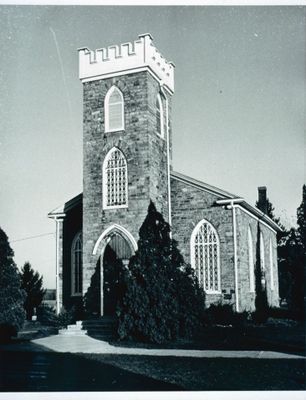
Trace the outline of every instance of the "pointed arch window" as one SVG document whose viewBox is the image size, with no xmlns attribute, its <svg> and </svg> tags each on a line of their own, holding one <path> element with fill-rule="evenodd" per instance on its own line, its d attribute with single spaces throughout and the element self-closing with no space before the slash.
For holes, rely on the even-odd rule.
<svg viewBox="0 0 306 400">
<path fill-rule="evenodd" d="M 270 284 L 271 290 L 274 290 L 274 283 L 273 266 L 273 250 L 272 241 L 270 237 L 269 248 L 269 254 L 270 272 Z"/>
<path fill-rule="evenodd" d="M 262 232 L 260 234 L 260 262 L 262 277 L 262 283 L 264 286 L 266 282 L 265 277 L 265 253 L 264 244 L 264 240 Z"/>
<path fill-rule="evenodd" d="M 105 132 L 110 132 L 122 130 L 124 129 L 124 101 L 122 93 L 116 86 L 112 86 L 107 93 L 105 97 L 104 107 L 105 113 Z"/>
<path fill-rule="evenodd" d="M 249 272 L 250 292 L 255 292 L 255 279 L 254 260 L 253 241 L 252 232 L 250 226 L 248 229 L 248 254 Z"/>
<path fill-rule="evenodd" d="M 120 149 L 115 147 L 109 151 L 105 158 L 103 165 L 102 179 L 103 183 L 103 209 L 116 208 L 123 208 L 128 206 L 128 189 L 127 166 L 126 158 Z"/>
<path fill-rule="evenodd" d="M 219 237 L 215 228 L 207 220 L 202 220 L 195 228 L 191 236 L 191 265 L 195 270 L 200 286 L 208 293 L 213 293 L 220 292 L 220 244 Z"/>
<path fill-rule="evenodd" d="M 160 94 L 158 94 L 156 100 L 156 130 L 158 134 L 162 137 L 164 137 L 164 122 L 163 103 Z"/>
<path fill-rule="evenodd" d="M 74 238 L 72 243 L 71 252 L 71 294 L 74 296 L 78 295 L 82 295 L 82 234 L 80 231 Z"/>
</svg>

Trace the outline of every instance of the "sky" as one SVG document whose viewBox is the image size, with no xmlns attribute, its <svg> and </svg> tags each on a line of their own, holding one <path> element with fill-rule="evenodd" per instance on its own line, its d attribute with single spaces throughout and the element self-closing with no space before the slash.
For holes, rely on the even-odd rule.
<svg viewBox="0 0 306 400">
<path fill-rule="evenodd" d="M 154 44 L 167 60 L 175 63 L 175 93 L 173 97 L 173 166 L 175 170 L 243 197 L 251 204 L 256 204 L 258 186 L 267 186 L 268 196 L 275 207 L 275 212 L 288 227 L 296 222 L 296 210 L 302 200 L 302 186 L 305 181 L 305 80 L 306 61 L 305 7 L 293 6 L 254 7 L 174 6 L 0 6 L 0 89 L 0 226 L 8 235 L 19 268 L 27 261 L 43 275 L 45 288 L 55 288 L 55 224 L 46 214 L 82 191 L 82 85 L 78 78 L 78 48 L 85 46 L 94 49 L 135 40 L 143 33 L 150 32 L 154 39 Z"/>
</svg>

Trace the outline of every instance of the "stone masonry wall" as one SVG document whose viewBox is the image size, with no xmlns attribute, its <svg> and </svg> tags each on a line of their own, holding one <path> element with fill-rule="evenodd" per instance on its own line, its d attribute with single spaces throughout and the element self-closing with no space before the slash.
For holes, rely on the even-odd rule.
<svg viewBox="0 0 306 400">
<path fill-rule="evenodd" d="M 248 229 L 250 226 L 253 242 L 253 246 L 254 264 L 256 261 L 256 248 L 258 224 L 257 219 L 251 216 L 242 209 L 240 208 L 236 208 L 237 231 L 238 279 L 240 305 L 241 309 L 251 311 L 255 309 L 255 292 L 250 292 L 250 275 L 248 247 Z M 278 272 L 277 259 L 277 251 L 276 234 L 264 224 L 259 221 L 259 228 L 263 235 L 264 247 L 265 271 L 265 275 L 267 295 L 269 305 L 276 307 L 279 306 Z M 272 258 L 273 266 L 270 265 L 270 238 L 272 242 Z M 271 287 L 271 273 L 273 273 L 274 282 L 273 289 Z"/>
<path fill-rule="evenodd" d="M 191 264 L 190 253 L 190 241 L 191 235 L 195 227 L 202 219 L 206 219 L 214 226 L 218 233 L 220 241 L 220 258 L 221 280 L 221 294 L 206 294 L 206 303 L 207 305 L 221 301 L 225 304 L 235 304 L 235 293 L 234 256 L 233 231 L 232 218 L 232 211 L 219 207 L 214 206 L 215 201 L 220 198 L 216 195 L 180 181 L 172 177 L 171 182 L 172 216 L 172 227 L 173 237 L 177 242 L 186 262 Z"/>
<path fill-rule="evenodd" d="M 149 203 L 151 198 L 156 204 L 157 208 L 167 217 L 167 179 L 166 140 L 156 135 L 155 112 L 155 101 L 159 88 L 158 82 L 154 80 L 148 72 L 138 72 L 133 74 L 84 83 L 84 112 L 83 121 L 84 125 L 83 196 L 83 294 L 87 290 L 99 256 L 92 254 L 96 242 L 104 230 L 115 223 L 127 229 L 137 241 L 139 229 L 146 216 Z M 110 149 L 115 146 L 119 147 L 127 159 L 128 177 L 128 208 L 102 210 L 102 167 L 103 161 Z M 111 85 L 117 85 L 123 94 L 125 106 L 125 127 L 124 131 L 104 133 L 104 98 Z"/>
<path fill-rule="evenodd" d="M 71 248 L 73 240 L 77 233 L 82 230 L 82 203 L 80 203 L 67 213 L 63 225 L 63 236 L 65 245 L 63 251 L 63 263 L 65 267 L 63 269 L 63 304 L 65 308 L 69 309 L 72 305 L 76 305 L 79 301 L 79 296 L 71 296 Z"/>
</svg>

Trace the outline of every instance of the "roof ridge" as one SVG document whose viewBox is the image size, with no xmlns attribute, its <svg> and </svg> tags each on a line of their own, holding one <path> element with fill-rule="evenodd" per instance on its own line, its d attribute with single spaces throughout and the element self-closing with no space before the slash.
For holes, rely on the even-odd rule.
<svg viewBox="0 0 306 400">
<path fill-rule="evenodd" d="M 227 198 L 236 198 L 240 197 L 236 195 L 214 186 L 198 180 L 176 171 L 173 171 L 169 174 L 174 178 L 181 179 L 195 185 L 212 192 L 220 195 Z"/>
</svg>

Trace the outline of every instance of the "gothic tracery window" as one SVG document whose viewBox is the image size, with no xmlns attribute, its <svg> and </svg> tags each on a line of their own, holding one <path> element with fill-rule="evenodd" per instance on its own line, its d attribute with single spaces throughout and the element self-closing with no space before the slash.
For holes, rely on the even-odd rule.
<svg viewBox="0 0 306 400">
<path fill-rule="evenodd" d="M 261 279 L 262 284 L 264 285 L 266 284 L 266 280 L 265 273 L 266 273 L 265 268 L 265 255 L 264 240 L 262 232 L 260 232 L 260 262 L 262 278 Z"/>
<path fill-rule="evenodd" d="M 103 208 L 120 208 L 128 206 L 128 193 L 127 170 L 127 163 L 124 154 L 118 148 L 114 147 L 107 155 L 104 161 L 103 166 Z"/>
<path fill-rule="evenodd" d="M 273 250 L 272 241 L 270 237 L 269 247 L 270 269 L 270 284 L 271 290 L 274 290 L 274 283 L 273 266 Z"/>
<path fill-rule="evenodd" d="M 123 96 L 120 90 L 116 86 L 112 86 L 107 93 L 105 97 L 105 102 L 104 106 L 105 114 L 105 131 L 108 132 L 116 131 L 124 129 L 124 101 Z"/>
<path fill-rule="evenodd" d="M 220 292 L 220 258 L 219 254 L 220 250 L 219 239 L 218 235 L 214 227 L 206 220 L 202 220 L 196 227 L 193 232 L 191 238 L 191 260 L 192 266 L 195 270 L 200 286 L 207 292 Z"/>
<path fill-rule="evenodd" d="M 74 295 L 81 295 L 82 293 L 82 235 L 80 231 L 75 237 L 73 240 L 72 244 L 71 253 L 71 294 Z"/>
</svg>

